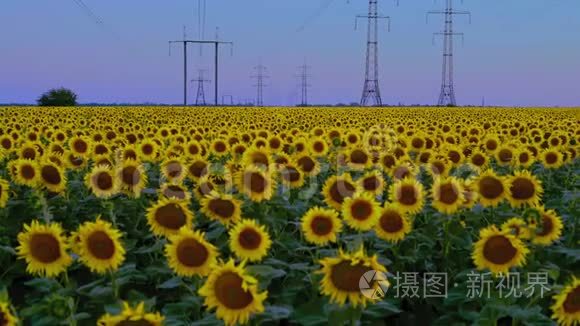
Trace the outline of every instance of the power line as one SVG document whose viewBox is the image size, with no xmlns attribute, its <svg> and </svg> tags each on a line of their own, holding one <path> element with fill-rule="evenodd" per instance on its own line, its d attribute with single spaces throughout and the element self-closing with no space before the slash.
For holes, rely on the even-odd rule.
<svg viewBox="0 0 580 326">
<path fill-rule="evenodd" d="M 106 32 L 110 34 L 118 40 L 120 40 L 121 39 L 118 34 L 107 25 L 104 22 L 100 17 L 93 12 L 93 10 L 84 3 L 83 0 L 73 0 L 78 7 L 84 12 L 86 16 L 92 20 L 97 26 Z"/>
</svg>

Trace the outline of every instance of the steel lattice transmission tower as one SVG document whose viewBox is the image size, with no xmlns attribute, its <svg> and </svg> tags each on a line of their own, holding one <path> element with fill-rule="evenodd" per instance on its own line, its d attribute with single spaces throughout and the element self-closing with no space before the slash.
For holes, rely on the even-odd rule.
<svg viewBox="0 0 580 326">
<path fill-rule="evenodd" d="M 204 78 L 204 74 L 205 70 L 201 69 L 199 71 L 198 79 L 195 79 L 191 81 L 193 82 L 197 82 L 198 84 L 196 100 L 195 105 L 198 106 L 202 105 L 207 105 L 205 98 L 204 86 L 204 83 L 206 83 L 210 82 L 210 80 Z"/>
<path fill-rule="evenodd" d="M 308 106 L 308 89 L 311 85 L 308 83 L 308 79 L 310 76 L 308 72 L 309 68 L 311 67 L 306 64 L 306 60 L 305 60 L 303 65 L 298 67 L 300 71 L 298 78 L 300 79 L 301 95 L 301 102 L 300 106 Z"/>
<path fill-rule="evenodd" d="M 463 41 L 464 33 L 458 33 L 454 31 L 453 20 L 454 15 L 468 15 L 471 23 L 471 13 L 467 11 L 455 11 L 453 8 L 453 0 L 446 0 L 446 6 L 444 11 L 432 11 L 428 12 L 427 17 L 431 14 L 437 14 L 444 15 L 444 28 L 442 32 L 434 33 L 434 37 L 438 35 L 443 36 L 443 55 L 441 88 L 438 102 L 438 106 L 456 106 L 456 100 L 454 86 L 454 36 L 461 36 Z"/>
<path fill-rule="evenodd" d="M 251 78 L 255 78 L 257 83 L 253 86 L 257 88 L 257 92 L 256 105 L 259 106 L 263 106 L 263 89 L 266 85 L 264 83 L 264 79 L 269 78 L 269 77 L 265 75 L 267 68 L 261 64 L 258 65 L 253 68 L 256 70 L 256 75 L 251 76 Z"/>
<path fill-rule="evenodd" d="M 371 105 L 382 106 L 382 101 L 380 93 L 379 84 L 378 57 L 378 21 L 381 19 L 387 19 L 389 23 L 389 31 L 390 29 L 390 17 L 386 16 L 380 16 L 378 13 L 378 0 L 369 0 L 369 6 L 368 15 L 357 15 L 355 21 L 355 29 L 356 29 L 358 18 L 367 18 L 368 22 L 367 31 L 366 65 L 365 74 L 365 79 L 363 89 L 362 97 L 360 102 L 361 106 Z"/>
</svg>

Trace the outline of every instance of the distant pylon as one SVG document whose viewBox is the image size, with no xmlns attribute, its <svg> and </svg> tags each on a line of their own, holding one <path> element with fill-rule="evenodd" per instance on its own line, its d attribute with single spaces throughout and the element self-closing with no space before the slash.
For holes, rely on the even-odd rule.
<svg viewBox="0 0 580 326">
<path fill-rule="evenodd" d="M 196 101 L 195 105 L 198 106 L 203 105 L 207 105 L 206 101 L 205 100 L 204 83 L 210 82 L 210 80 L 208 79 L 204 79 L 204 71 L 206 70 L 200 69 L 199 72 L 198 79 L 194 80 L 191 81 L 193 82 L 197 82 L 198 84 L 197 92 Z"/>
<path fill-rule="evenodd" d="M 303 65 L 299 67 L 300 71 L 299 75 L 297 76 L 300 78 L 301 96 L 301 102 L 300 106 L 308 106 L 308 89 L 311 85 L 308 82 L 308 78 L 311 76 L 307 73 L 310 67 L 306 63 L 306 58 Z"/>
<path fill-rule="evenodd" d="M 390 18 L 387 16 L 378 16 L 378 0 L 369 0 L 369 6 L 368 15 L 357 15 L 355 22 L 355 29 L 357 24 L 358 18 L 367 18 L 368 22 L 367 39 L 366 58 L 365 79 L 363 88 L 362 97 L 360 102 L 361 106 L 371 105 L 378 106 L 382 106 L 382 101 L 380 93 L 379 84 L 378 57 L 378 19 L 388 19 L 390 24 Z"/>
<path fill-rule="evenodd" d="M 256 106 L 263 106 L 263 89 L 266 85 L 264 83 L 264 79 L 268 78 L 269 77 L 265 75 L 267 68 L 260 63 L 260 64 L 254 67 L 256 71 L 256 75 L 251 76 L 251 78 L 255 78 L 257 83 L 253 86 L 257 88 Z"/>
<path fill-rule="evenodd" d="M 442 78 L 440 94 L 438 102 L 438 106 L 456 106 L 456 100 L 454 86 L 454 62 L 453 58 L 454 54 L 454 36 L 459 36 L 464 37 L 464 33 L 458 33 L 454 32 L 453 23 L 453 15 L 468 15 L 471 22 L 471 14 L 467 11 L 453 11 L 453 0 L 446 0 L 446 6 L 444 11 L 431 11 L 427 14 L 439 14 L 444 15 L 444 28 L 442 32 L 434 33 L 434 35 L 443 35 L 443 53 L 442 74 Z"/>
</svg>

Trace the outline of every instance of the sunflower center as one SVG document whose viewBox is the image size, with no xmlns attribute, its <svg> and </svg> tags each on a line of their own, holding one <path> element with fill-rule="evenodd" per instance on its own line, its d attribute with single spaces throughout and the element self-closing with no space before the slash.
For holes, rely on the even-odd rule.
<svg viewBox="0 0 580 326">
<path fill-rule="evenodd" d="M 436 162 L 432 162 L 431 167 L 432 172 L 435 174 L 442 174 L 445 170 L 445 166 L 442 162 L 438 161 L 434 161 Z"/>
<path fill-rule="evenodd" d="M 489 238 L 486 242 L 483 250 L 483 254 L 485 258 L 493 263 L 498 265 L 502 265 L 507 263 L 515 257 L 517 253 L 517 249 L 514 247 L 509 239 L 502 235 L 496 235 Z"/>
<path fill-rule="evenodd" d="M 73 146 L 76 152 L 80 153 L 84 153 L 86 152 L 88 148 L 87 144 L 83 141 L 79 140 L 77 140 L 74 144 Z"/>
<path fill-rule="evenodd" d="M 29 159 L 33 160 L 36 156 L 36 151 L 34 149 L 30 148 L 26 148 L 23 152 L 22 155 L 24 159 Z"/>
<path fill-rule="evenodd" d="M 449 159 L 454 163 L 459 163 L 461 159 L 461 155 L 458 152 L 454 151 L 450 151 L 448 154 Z"/>
<path fill-rule="evenodd" d="M 256 172 L 250 172 L 245 174 L 245 180 L 249 182 L 249 187 L 251 191 L 252 192 L 259 193 L 263 193 L 265 190 L 267 185 L 267 181 L 265 177 L 261 174 Z"/>
<path fill-rule="evenodd" d="M 49 165 L 42 167 L 41 174 L 42 178 L 48 183 L 54 185 L 59 185 L 62 180 L 61 176 L 58 170 L 58 169 L 53 166 Z"/>
<path fill-rule="evenodd" d="M 6 317 L 3 311 L 0 311 L 0 326 L 8 326 L 8 324 L 7 315 Z"/>
<path fill-rule="evenodd" d="M 576 286 L 567 296 L 563 304 L 563 307 L 564 311 L 571 314 L 580 312 L 580 286 Z"/>
<path fill-rule="evenodd" d="M 528 153 L 520 153 L 519 157 L 519 161 L 522 163 L 527 163 L 529 161 L 529 157 Z"/>
<path fill-rule="evenodd" d="M 115 325 L 119 326 L 155 326 L 152 323 L 144 319 L 133 320 L 125 319 L 127 320 L 125 320 L 121 321 Z"/>
<path fill-rule="evenodd" d="M 380 181 L 377 177 L 371 176 L 372 177 L 364 178 L 362 184 L 363 184 L 363 188 L 368 191 L 374 191 L 378 189 L 380 185 Z"/>
<path fill-rule="evenodd" d="M 202 176 L 207 172 L 206 169 L 207 165 L 205 162 L 199 161 L 197 161 L 195 162 L 189 166 L 189 172 L 194 176 L 198 178 Z"/>
<path fill-rule="evenodd" d="M 205 246 L 194 238 L 188 238 L 181 241 L 177 247 L 176 254 L 178 259 L 180 263 L 188 267 L 198 267 L 203 265 L 207 261 L 209 254 L 209 252 Z"/>
<path fill-rule="evenodd" d="M 296 168 L 292 167 L 288 167 L 285 169 L 285 173 L 283 175 L 286 180 L 291 182 L 295 182 L 300 180 L 300 173 Z"/>
<path fill-rule="evenodd" d="M 219 199 L 212 199 L 209 203 L 209 209 L 216 214 L 224 218 L 229 218 L 234 214 L 235 208 L 234 204 L 231 201 L 217 198 Z"/>
<path fill-rule="evenodd" d="M 477 154 L 473 156 L 471 161 L 474 165 L 479 167 L 484 165 L 485 163 L 485 158 L 484 156 L 480 154 Z"/>
<path fill-rule="evenodd" d="M 398 166 L 393 173 L 393 176 L 397 179 L 403 179 L 408 176 L 410 176 L 410 170 L 405 166 Z"/>
<path fill-rule="evenodd" d="M 548 164 L 553 164 L 557 162 L 557 155 L 554 153 L 551 152 L 546 154 L 545 159 Z"/>
<path fill-rule="evenodd" d="M 498 156 L 501 162 L 507 163 L 511 161 L 512 159 L 512 153 L 510 150 L 506 149 L 501 149 L 498 155 Z"/>
<path fill-rule="evenodd" d="M 186 216 L 182 209 L 178 205 L 174 204 L 168 204 L 157 209 L 155 216 L 155 220 L 162 226 L 169 229 L 174 230 L 178 230 L 186 224 Z"/>
<path fill-rule="evenodd" d="M 542 219 L 542 231 L 538 232 L 537 235 L 541 236 L 545 236 L 551 233 L 554 227 L 551 217 L 543 216 Z"/>
<path fill-rule="evenodd" d="M 168 176 L 172 178 L 175 178 L 180 176 L 182 172 L 182 168 L 180 163 L 176 162 L 170 162 L 166 167 Z"/>
<path fill-rule="evenodd" d="M 351 207 L 351 213 L 354 219 L 361 221 L 367 220 L 370 216 L 372 213 L 372 208 L 370 204 L 366 201 L 356 201 Z"/>
<path fill-rule="evenodd" d="M 141 147 L 143 154 L 147 155 L 151 155 L 153 152 L 153 146 L 150 144 L 146 144 Z"/>
<path fill-rule="evenodd" d="M 445 204 L 450 205 L 454 204 L 458 199 L 458 192 L 456 188 L 451 183 L 448 183 L 441 185 L 439 189 L 440 193 L 439 200 Z"/>
<path fill-rule="evenodd" d="M 494 150 L 496 149 L 498 145 L 496 141 L 492 140 L 488 140 L 486 143 L 486 148 L 493 151 Z"/>
<path fill-rule="evenodd" d="M 313 146 L 314 151 L 318 153 L 320 153 L 324 151 L 324 147 L 325 148 L 323 143 L 321 142 L 315 142 Z"/>
<path fill-rule="evenodd" d="M 415 187 L 412 185 L 403 185 L 400 189 L 398 196 L 398 200 L 401 204 L 409 206 L 416 204 L 418 200 L 416 190 L 415 192 Z"/>
<path fill-rule="evenodd" d="M 382 163 L 386 168 L 390 168 L 396 164 L 395 158 L 391 155 L 387 155 L 383 157 L 382 162 Z"/>
<path fill-rule="evenodd" d="M 306 156 L 305 156 L 301 158 L 297 161 L 297 162 L 304 172 L 308 172 L 306 173 L 313 171 L 315 167 L 315 163 L 310 157 Z"/>
<path fill-rule="evenodd" d="M 122 177 L 123 183 L 130 186 L 134 186 L 138 184 L 140 177 L 140 173 L 136 167 L 132 166 L 127 166 L 122 169 Z"/>
<path fill-rule="evenodd" d="M 500 197 L 504 190 L 504 187 L 501 181 L 493 177 L 487 176 L 479 181 L 480 190 L 480 194 L 484 197 L 490 199 L 494 199 Z"/>
<path fill-rule="evenodd" d="M 531 180 L 524 178 L 516 178 L 512 183 L 510 190 L 511 190 L 513 198 L 521 200 L 529 199 L 533 197 L 535 193 L 535 189 L 534 185 Z"/>
<path fill-rule="evenodd" d="M 256 249 L 260 246 L 262 239 L 261 240 L 261 235 L 255 230 L 250 228 L 246 228 L 241 232 L 240 233 L 238 237 L 238 241 L 241 247 L 248 250 L 252 250 Z"/>
<path fill-rule="evenodd" d="M 103 190 L 107 190 L 112 188 L 113 186 L 113 179 L 111 175 L 109 173 L 105 172 L 101 172 L 94 177 L 94 181 L 99 189 Z"/>
<path fill-rule="evenodd" d="M 221 142 L 217 142 L 214 147 L 217 153 L 223 153 L 227 148 L 225 144 L 226 143 Z"/>
<path fill-rule="evenodd" d="M 176 185 L 169 185 L 164 191 L 164 195 L 169 198 L 174 197 L 180 199 L 185 199 L 186 197 L 186 195 L 183 189 Z"/>
<path fill-rule="evenodd" d="M 372 269 L 369 267 L 365 266 L 361 263 L 354 265 L 352 265 L 350 260 L 346 261 L 343 261 L 333 266 L 332 265 L 330 276 L 332 282 L 334 286 L 338 289 L 342 291 L 351 292 L 360 292 L 359 282 L 361 278 L 364 274 Z"/>
<path fill-rule="evenodd" d="M 49 234 L 35 234 L 31 236 L 30 243 L 30 252 L 32 256 L 43 263 L 48 264 L 56 261 L 61 257 L 60 248 L 60 243 L 53 235 Z"/>
<path fill-rule="evenodd" d="M 108 148 L 104 145 L 100 144 L 95 147 L 95 154 L 99 155 L 104 154 L 106 154 L 108 152 Z"/>
<path fill-rule="evenodd" d="M 310 225 L 313 232 L 314 233 L 319 236 L 323 236 L 329 234 L 332 230 L 332 222 L 328 217 L 322 216 L 317 216 L 312 219 L 312 220 Z"/>
<path fill-rule="evenodd" d="M 413 138 L 412 142 L 412 146 L 415 148 L 422 148 L 424 144 L 424 141 L 422 139 L 418 138 Z"/>
<path fill-rule="evenodd" d="M 33 179 L 35 177 L 36 173 L 35 169 L 31 166 L 29 165 L 25 165 L 23 166 L 22 166 L 20 171 L 21 173 L 21 175 L 24 179 L 29 180 Z"/>
<path fill-rule="evenodd" d="M 350 158 L 352 163 L 359 164 L 366 164 L 366 163 L 368 160 L 368 155 L 361 150 L 355 150 L 351 153 Z"/>
<path fill-rule="evenodd" d="M 348 182 L 341 180 L 337 180 L 330 188 L 330 196 L 334 202 L 341 204 L 343 203 L 344 199 L 348 197 L 352 197 L 355 191 L 355 187 Z"/>
<path fill-rule="evenodd" d="M 242 288 L 243 280 L 237 273 L 231 272 L 226 272 L 216 279 L 214 288 L 216 297 L 220 303 L 230 309 L 237 310 L 245 308 L 253 302 L 253 296 L 250 291 L 247 291 Z"/>
<path fill-rule="evenodd" d="M 379 221 L 381 229 L 389 233 L 395 233 L 399 231 L 403 228 L 403 220 L 401 216 L 395 211 L 385 211 L 381 216 Z"/>
<path fill-rule="evenodd" d="M 97 231 L 92 233 L 89 237 L 87 241 L 88 248 L 92 255 L 101 260 L 106 260 L 112 258 L 115 252 L 115 245 L 113 241 L 108 234 L 103 231 Z"/>
</svg>

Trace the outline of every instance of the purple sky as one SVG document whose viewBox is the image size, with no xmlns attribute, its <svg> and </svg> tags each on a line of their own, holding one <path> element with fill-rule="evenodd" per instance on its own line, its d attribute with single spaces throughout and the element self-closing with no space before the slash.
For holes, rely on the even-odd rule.
<svg viewBox="0 0 580 326">
<path fill-rule="evenodd" d="M 185 24 L 190 38 L 198 35 L 197 0 L 146 1 L 83 0 L 107 27 L 98 27 L 73 0 L 54 1 L 38 0 L 3 0 L 0 9 L 0 103 L 33 103 L 42 92 L 53 87 L 65 86 L 77 91 L 81 102 L 181 103 L 182 99 L 182 65 L 181 48 L 175 47 L 169 57 L 167 40 L 180 38 Z M 209 0 L 207 4 L 206 38 L 214 38 L 216 25 L 220 27 L 220 38 L 236 42 L 233 57 L 224 49 L 221 56 L 221 95 L 232 95 L 236 101 L 254 100 L 256 92 L 250 76 L 260 60 L 267 67 L 270 77 L 263 96 L 265 105 L 295 105 L 300 99 L 298 68 L 306 56 L 312 71 L 310 103 L 358 102 L 362 91 L 366 32 L 366 24 L 354 31 L 354 15 L 367 12 L 367 0 L 336 0 L 320 15 L 308 22 L 303 31 L 296 31 L 326 0 L 243 0 Z M 456 91 L 458 104 L 479 104 L 485 95 L 487 105 L 558 106 L 580 106 L 580 0 L 525 0 L 481 1 L 465 0 L 463 4 L 457 0 L 457 9 L 473 11 L 473 23 L 458 16 L 455 27 L 465 33 L 465 45 L 456 42 Z M 392 32 L 387 34 L 385 25 L 380 34 L 380 77 L 383 102 L 387 104 L 433 104 L 437 99 L 440 86 L 441 40 L 432 43 L 431 33 L 442 29 L 441 17 L 432 17 L 426 25 L 425 11 L 440 9 L 444 2 L 402 0 L 397 8 L 392 1 L 380 1 L 380 11 L 392 17 Z M 190 75 L 193 80 L 198 68 L 209 69 L 209 77 L 213 80 L 212 52 L 208 47 L 202 56 L 191 48 Z M 206 100 L 213 100 L 213 84 L 206 84 Z M 190 101 L 195 101 L 196 85 L 191 84 Z"/>
</svg>

